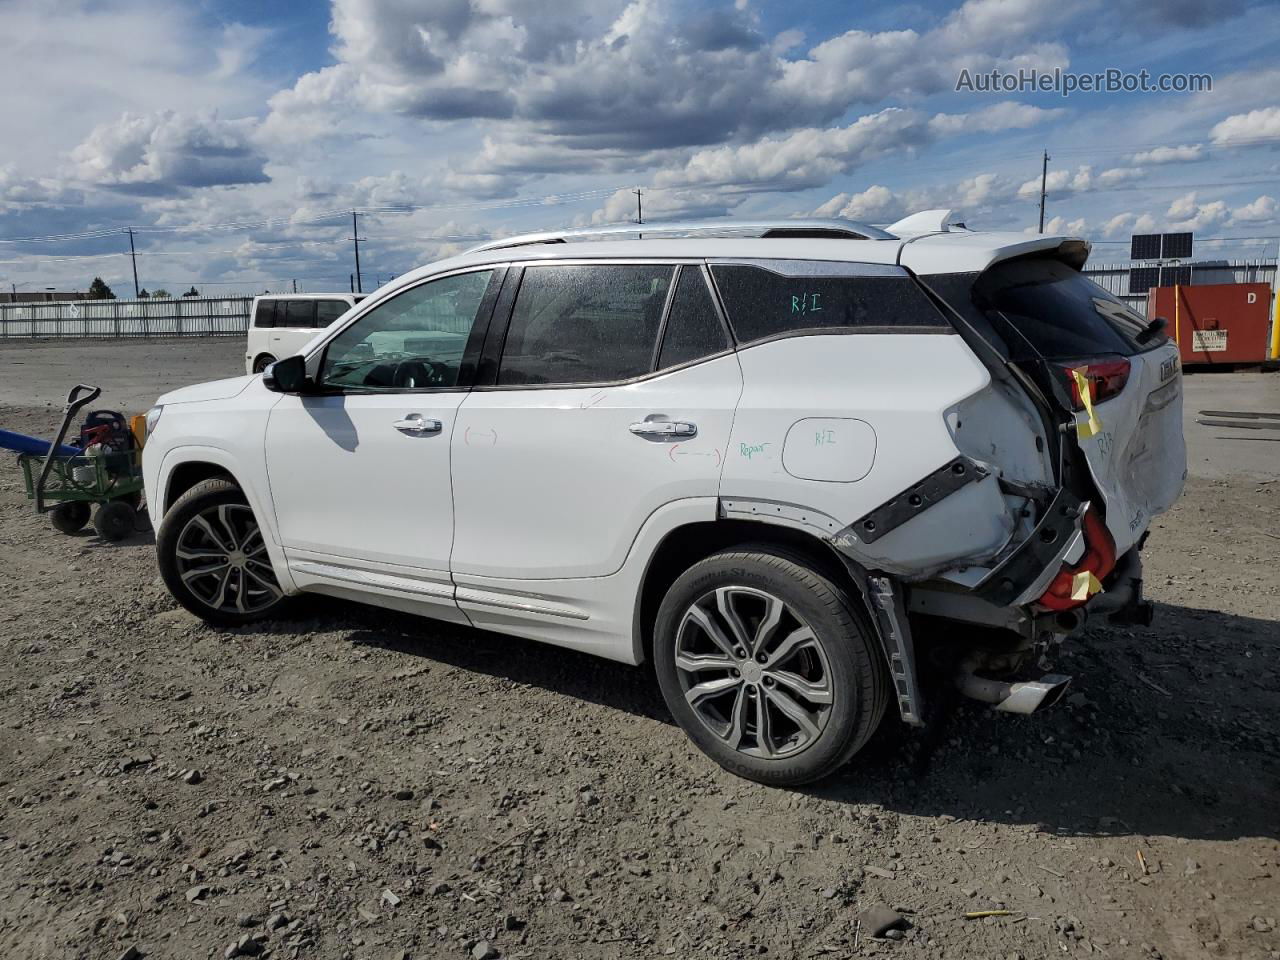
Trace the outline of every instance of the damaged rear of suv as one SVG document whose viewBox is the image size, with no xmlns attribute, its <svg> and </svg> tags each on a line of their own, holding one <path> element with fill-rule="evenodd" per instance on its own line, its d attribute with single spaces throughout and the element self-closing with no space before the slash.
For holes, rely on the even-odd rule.
<svg viewBox="0 0 1280 960">
<path fill-rule="evenodd" d="M 634 664 L 651 659 L 667 706 L 696 745 L 728 770 L 769 784 L 810 782 L 839 768 L 862 747 L 893 704 L 905 723 L 925 723 L 936 677 L 1004 711 L 1030 713 L 1060 696 L 1068 678 L 1045 673 L 1054 646 L 1093 617 L 1148 623 L 1139 552 L 1150 522 L 1179 496 L 1185 473 L 1178 354 L 1160 330 L 1080 275 L 1088 245 L 1072 238 L 970 232 L 934 210 L 883 229 L 842 221 L 651 225 L 505 238 L 401 276 L 354 308 L 304 348 L 258 375 L 178 390 L 152 410 L 143 466 L 163 579 L 180 603 L 212 623 L 236 625 L 281 615 L 296 594 L 323 593 L 530 638 Z"/>
</svg>

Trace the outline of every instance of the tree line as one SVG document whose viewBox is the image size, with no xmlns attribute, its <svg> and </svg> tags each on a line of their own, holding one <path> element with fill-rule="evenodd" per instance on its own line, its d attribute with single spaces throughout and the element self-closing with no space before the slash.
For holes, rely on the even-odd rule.
<svg viewBox="0 0 1280 960">
<path fill-rule="evenodd" d="M 110 286 L 103 281 L 101 277 L 95 276 L 88 290 L 88 299 L 117 299 Z M 138 299 L 172 299 L 174 295 L 162 288 L 150 292 L 144 288 L 138 292 Z M 200 297 L 199 292 L 193 284 L 189 290 L 181 295 L 183 298 Z"/>
</svg>

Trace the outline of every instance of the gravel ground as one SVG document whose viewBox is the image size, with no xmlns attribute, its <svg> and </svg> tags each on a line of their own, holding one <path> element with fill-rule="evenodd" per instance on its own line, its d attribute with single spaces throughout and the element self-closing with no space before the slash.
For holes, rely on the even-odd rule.
<svg viewBox="0 0 1280 960">
<path fill-rule="evenodd" d="M 889 721 L 869 748 L 840 776 L 804 791 L 766 788 L 731 777 L 697 753 L 668 718 L 650 673 L 519 640 L 321 599 L 305 605 L 305 619 L 230 632 L 210 629 L 174 605 L 158 582 L 149 530 L 121 544 L 58 534 L 32 512 L 8 456 L 0 461 L 0 948 L 12 957 L 177 957 L 528 958 L 696 956 L 1037 958 L 1054 956 L 1280 958 L 1280 679 L 1279 482 L 1193 477 L 1179 506 L 1156 523 L 1147 551 L 1148 591 L 1159 607 L 1153 629 L 1095 627 L 1067 647 L 1058 668 L 1078 678 L 1064 704 L 1033 718 L 1006 716 L 963 701 L 923 733 Z M 39 402 L 0 405 L 0 425 L 47 434 L 58 418 Z M 901 923 L 877 938 L 877 908 Z"/>
</svg>

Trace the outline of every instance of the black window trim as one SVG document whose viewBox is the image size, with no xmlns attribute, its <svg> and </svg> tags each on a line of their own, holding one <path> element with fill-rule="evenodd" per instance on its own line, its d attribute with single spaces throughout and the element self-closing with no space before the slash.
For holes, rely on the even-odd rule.
<svg viewBox="0 0 1280 960">
<path fill-rule="evenodd" d="M 542 259 L 509 263 L 510 270 L 499 299 L 479 363 L 479 371 L 471 390 L 477 392 L 489 392 L 527 390 L 579 390 L 587 388 L 612 388 L 643 382 L 732 354 L 737 346 L 717 290 L 710 279 L 706 258 L 674 257 L 651 257 L 647 258 L 588 258 Z M 726 337 L 727 346 L 724 350 L 660 369 L 655 369 L 681 269 L 673 269 L 673 281 L 668 291 L 650 370 L 643 374 L 620 380 L 538 384 L 497 384 L 497 375 L 514 307 L 526 268 L 542 266 L 653 266 L 692 267 L 699 269 L 712 297 L 713 303 Z"/>
<path fill-rule="evenodd" d="M 494 317 L 494 310 L 512 272 L 507 263 L 492 263 L 467 266 L 422 278 L 375 299 L 367 298 L 356 306 L 362 309 L 339 329 L 330 331 L 330 335 L 307 359 L 317 357 L 313 395 L 334 396 L 405 395 L 469 392 L 473 389 L 478 360 Z M 460 363 L 457 384 L 448 386 L 378 389 L 351 386 L 327 387 L 319 379 L 330 346 L 335 339 L 378 307 L 405 293 L 430 283 L 456 276 L 490 271 L 493 275 L 483 296 Z"/>
</svg>

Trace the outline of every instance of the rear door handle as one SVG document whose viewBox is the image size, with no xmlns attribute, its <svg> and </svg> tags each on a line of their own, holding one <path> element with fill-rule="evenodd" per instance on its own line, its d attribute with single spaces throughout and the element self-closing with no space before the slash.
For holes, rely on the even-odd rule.
<svg viewBox="0 0 1280 960">
<path fill-rule="evenodd" d="M 690 422 L 662 420 L 646 420 L 641 422 L 631 424 L 629 429 L 632 434 L 644 437 L 674 437 L 689 438 L 697 435 L 697 425 Z"/>
<path fill-rule="evenodd" d="M 408 415 L 403 419 L 394 422 L 393 426 L 398 430 L 404 433 L 418 435 L 442 432 L 442 423 L 439 419 L 424 418 L 421 414 L 413 413 Z"/>
</svg>

